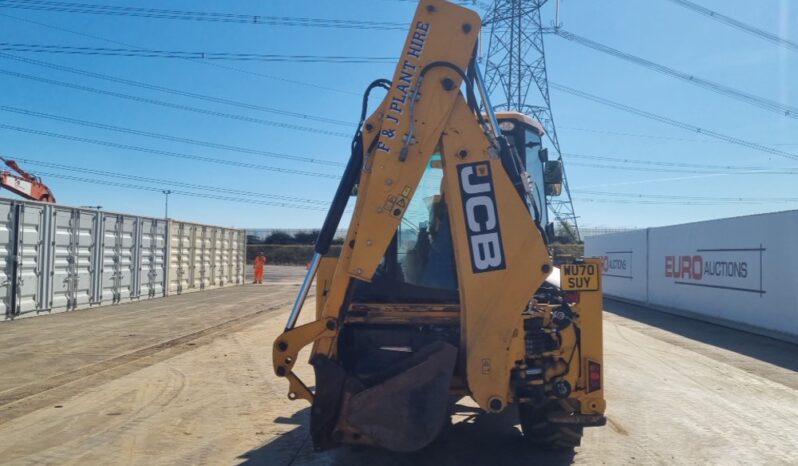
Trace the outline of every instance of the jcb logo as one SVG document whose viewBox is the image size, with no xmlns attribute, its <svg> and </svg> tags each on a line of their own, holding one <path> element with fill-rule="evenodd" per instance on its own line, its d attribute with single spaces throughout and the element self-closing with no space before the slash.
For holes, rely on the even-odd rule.
<svg viewBox="0 0 798 466">
<path fill-rule="evenodd" d="M 485 162 L 458 165 L 458 171 L 461 195 L 466 223 L 472 270 L 476 273 L 505 269 L 505 262 L 491 173 L 490 164 Z"/>
</svg>

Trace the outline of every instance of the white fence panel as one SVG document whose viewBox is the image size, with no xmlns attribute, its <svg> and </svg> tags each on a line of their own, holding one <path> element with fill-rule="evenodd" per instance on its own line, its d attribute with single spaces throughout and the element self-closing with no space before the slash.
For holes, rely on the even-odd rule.
<svg viewBox="0 0 798 466">
<path fill-rule="evenodd" d="M 604 291 L 606 295 L 642 302 L 662 310 L 679 313 L 784 339 L 798 342 L 798 228 L 798 211 L 787 211 L 656 228 L 586 238 L 585 251 L 588 256 L 605 257 Z M 645 267 L 638 258 L 647 257 Z"/>
<path fill-rule="evenodd" d="M 637 230 L 586 238 L 585 245 L 585 257 L 601 257 L 604 265 L 602 276 L 603 291 L 606 295 L 623 297 L 627 299 L 643 302 L 647 301 L 647 276 L 648 272 L 647 253 L 647 230 Z"/>
<path fill-rule="evenodd" d="M 676 308 L 716 320 L 798 336 L 798 229 L 798 211 L 727 219 L 652 229 L 650 233 L 650 269 L 649 302 L 656 305 Z"/>
</svg>

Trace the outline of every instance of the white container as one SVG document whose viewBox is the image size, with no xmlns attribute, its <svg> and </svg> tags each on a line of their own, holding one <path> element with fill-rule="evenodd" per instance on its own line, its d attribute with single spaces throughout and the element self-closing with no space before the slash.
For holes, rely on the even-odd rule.
<svg viewBox="0 0 798 466">
<path fill-rule="evenodd" d="M 245 231 L 173 221 L 145 217 L 29 201 L 0 198 L 0 320 L 11 319 L 166 296 L 171 290 L 174 294 L 243 283 Z"/>
<path fill-rule="evenodd" d="M 179 294 L 244 283 L 244 270 L 246 235 L 244 230 L 232 229 L 170 220 L 169 225 L 170 237 L 168 286 L 169 294 Z"/>
</svg>

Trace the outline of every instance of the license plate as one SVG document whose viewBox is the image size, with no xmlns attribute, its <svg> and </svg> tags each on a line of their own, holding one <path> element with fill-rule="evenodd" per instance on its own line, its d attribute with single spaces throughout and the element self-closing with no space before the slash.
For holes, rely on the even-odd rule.
<svg viewBox="0 0 798 466">
<path fill-rule="evenodd" d="M 561 289 L 571 291 L 595 291 L 599 290 L 599 273 L 598 266 L 593 263 L 577 263 L 573 264 L 563 264 L 561 267 Z"/>
</svg>

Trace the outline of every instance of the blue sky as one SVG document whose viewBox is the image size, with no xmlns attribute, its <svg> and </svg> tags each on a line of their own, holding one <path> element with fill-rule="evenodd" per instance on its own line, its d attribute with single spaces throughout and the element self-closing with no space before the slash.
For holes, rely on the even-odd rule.
<svg viewBox="0 0 798 466">
<path fill-rule="evenodd" d="M 685 131 L 552 90 L 553 111 L 581 226 L 652 226 L 796 208 L 796 202 L 763 201 L 747 204 L 695 205 L 664 197 L 669 204 L 641 204 L 633 198 L 584 193 L 579 191 L 641 195 L 756 198 L 798 198 L 795 175 L 636 171 L 591 167 L 598 163 L 572 154 L 679 163 L 766 167 L 774 171 L 798 167 L 798 162 Z M 203 109 L 312 128 L 304 132 L 111 97 L 0 74 L 0 105 L 154 133 L 341 163 L 348 157 L 349 138 L 315 132 L 351 133 L 354 128 L 166 94 L 0 58 L 0 69 Z M 665 0 L 608 0 L 602 1 L 564 0 L 562 10 L 563 29 L 669 67 L 789 105 L 798 106 L 798 53 L 708 19 Z M 120 17 L 0 8 L 0 42 L 85 47 L 120 47 L 101 38 L 155 50 L 396 57 L 403 42 L 405 31 L 312 28 Z M 8 156 L 201 185 L 324 201 L 332 197 L 340 167 L 241 153 L 111 131 L 0 111 L 0 124 L 179 153 L 323 174 L 327 178 L 208 163 L 0 129 L 0 153 Z M 12 55 L 216 97 L 349 122 L 358 120 L 361 90 L 375 78 L 392 76 L 393 64 L 276 63 L 216 61 L 212 62 L 274 77 L 257 76 L 183 59 L 72 55 L 6 51 Z M 710 130 L 798 154 L 798 121 L 721 96 L 550 35 L 546 42 L 549 78 L 554 82 Z M 190 0 L 119 2 L 106 0 L 104 4 L 279 16 L 408 22 L 413 16 L 414 2 L 391 0 L 257 2 L 253 0 L 229 2 Z M 103 209 L 157 216 L 163 215 L 163 195 L 157 189 L 196 190 L 68 172 L 24 163 L 32 171 L 41 173 L 62 203 L 74 205 L 103 205 Z M 170 198 L 170 216 L 193 221 L 252 228 L 319 227 L 324 211 L 205 199 L 174 194 Z M 798 42 L 798 6 L 786 0 L 751 3 L 743 0 L 694 0 L 701 5 Z M 140 184 L 156 191 L 143 191 L 50 177 L 49 173 Z M 543 13 L 547 24 L 554 19 L 550 5 Z M 81 35 L 42 26 L 31 21 L 76 31 Z M 325 88 L 296 84 L 293 79 Z"/>
</svg>

